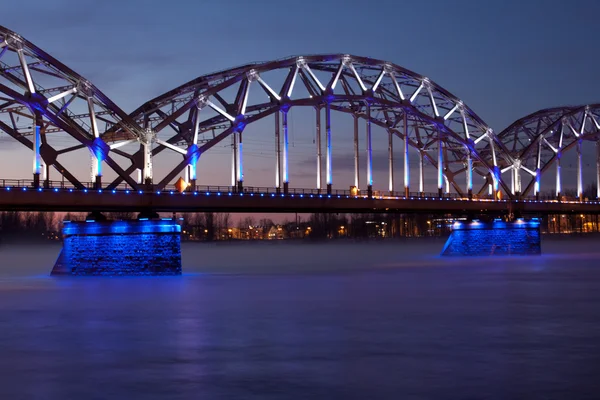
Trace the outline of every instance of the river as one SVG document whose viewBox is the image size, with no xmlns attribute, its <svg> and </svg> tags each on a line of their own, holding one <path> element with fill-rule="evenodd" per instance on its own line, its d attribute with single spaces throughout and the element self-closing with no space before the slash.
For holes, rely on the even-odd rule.
<svg viewBox="0 0 600 400">
<path fill-rule="evenodd" d="M 341 242 L 324 244 L 284 243 L 183 244 L 183 277 L 53 278 L 48 275 L 61 245 L 0 245 L 0 399 L 530 399 L 597 399 L 600 388 L 600 238 L 583 236 L 563 239 L 543 237 L 543 256 L 475 258 L 439 258 L 443 240 L 431 239 L 357 243 Z"/>
</svg>

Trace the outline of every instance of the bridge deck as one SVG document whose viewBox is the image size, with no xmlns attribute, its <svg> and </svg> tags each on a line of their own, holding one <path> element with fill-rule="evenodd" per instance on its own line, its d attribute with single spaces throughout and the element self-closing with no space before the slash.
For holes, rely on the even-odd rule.
<svg viewBox="0 0 600 400">
<path fill-rule="evenodd" d="M 235 212 L 341 212 L 354 213 L 371 212 L 462 213 L 472 213 L 491 214 L 513 212 L 520 212 L 524 214 L 565 214 L 574 213 L 593 214 L 600 213 L 600 201 L 594 201 L 518 200 L 467 199 L 452 197 L 441 198 L 435 197 L 402 197 L 382 196 L 371 198 L 337 194 L 290 194 L 255 192 L 250 193 L 222 192 L 199 192 L 155 191 L 71 189 L 57 188 L 6 187 L 0 189 L 0 210 L 43 211 L 134 211 L 153 210 L 159 212 L 197 212 L 212 211 Z"/>
</svg>

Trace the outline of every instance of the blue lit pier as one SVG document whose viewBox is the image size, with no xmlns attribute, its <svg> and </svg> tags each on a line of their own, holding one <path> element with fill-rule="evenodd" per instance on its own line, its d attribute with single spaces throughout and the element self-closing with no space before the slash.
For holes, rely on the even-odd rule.
<svg viewBox="0 0 600 400">
<path fill-rule="evenodd" d="M 501 255 L 541 255 L 540 221 L 534 219 L 528 221 L 518 219 L 513 222 L 496 221 L 492 222 L 482 222 L 475 220 L 471 222 L 454 222 L 451 234 L 440 254 L 444 256 L 478 256 Z"/>
<path fill-rule="evenodd" d="M 180 225 L 173 219 L 163 220 L 116 221 L 103 221 L 67 222 L 63 230 L 64 242 L 63 248 L 52 271 L 52 275 L 104 275 L 108 276 L 125 275 L 135 276 L 140 275 L 181 275 Z"/>
</svg>

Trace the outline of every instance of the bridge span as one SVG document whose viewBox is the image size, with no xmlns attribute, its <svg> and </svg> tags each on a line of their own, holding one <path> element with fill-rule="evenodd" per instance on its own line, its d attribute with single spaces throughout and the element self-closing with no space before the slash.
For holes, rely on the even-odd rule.
<svg viewBox="0 0 600 400">
<path fill-rule="evenodd" d="M 598 214 L 600 205 L 600 104 L 556 107 L 525 116 L 498 133 L 460 99 L 429 78 L 390 62 L 352 54 L 330 54 L 294 56 L 272 61 L 251 63 L 201 76 L 143 103 L 129 114 L 89 81 L 14 31 L 0 26 L 0 134 L 26 149 L 32 168 L 32 181 L 0 181 L 0 210 L 81 211 L 96 214 L 106 211 L 133 211 L 155 217 L 157 212 L 258 212 L 413 213 L 506 216 L 515 223 L 475 224 L 456 229 L 446 249 L 453 254 L 488 254 L 507 244 L 504 253 L 540 254 L 539 220 L 527 225 L 521 217 L 571 213 Z M 179 225 L 174 221 L 95 221 L 67 224 L 65 246 L 55 272 L 70 274 L 180 274 L 181 270 Z M 245 146 L 259 135 L 262 156 L 269 152 L 274 188 L 255 188 L 248 184 Z M 306 164 L 293 164 L 293 124 L 290 117 L 298 110 L 305 113 L 303 132 L 313 133 L 310 156 L 301 155 Z M 350 156 L 353 179 L 334 183 L 335 155 Z M 384 146 L 387 178 L 375 180 L 373 147 Z M 227 146 L 227 168 L 208 161 L 200 171 L 199 161 Z M 232 180 L 221 187 L 203 187 L 203 179 L 225 170 Z M 297 189 L 309 183 L 290 181 L 295 167 L 305 181 L 307 164 L 314 172 L 313 189 Z M 174 166 L 157 162 L 162 152 L 178 157 Z M 574 181 L 566 179 L 562 168 L 575 164 Z M 106 255 L 116 248 L 129 252 L 107 261 Z M 351 129 L 338 124 L 337 115 L 352 119 Z M 435 194 L 428 194 L 427 182 L 435 182 Z M 50 180 L 56 171 L 63 179 L 59 184 Z M 344 143 L 352 146 L 352 151 L 344 155 Z M 573 186 L 574 192 L 568 201 L 564 196 Z M 265 167 L 254 172 L 263 179 Z M 0 162 L 13 157 L 6 151 Z M 13 166 L 3 164 L 2 175 Z M 475 242 L 476 250 L 464 245 Z"/>
<path fill-rule="evenodd" d="M 600 198 L 600 104 L 558 107 L 529 114 L 497 133 L 460 99 L 429 78 L 387 61 L 347 54 L 308 55 L 249 64 L 201 76 L 148 101 L 128 114 L 92 83 L 20 35 L 0 25 L 0 133 L 31 151 L 33 181 L 0 186 L 0 208 L 7 210 L 87 211 L 132 210 L 176 211 L 339 212 L 554 213 L 597 213 L 600 207 L 596 199 Z M 314 163 L 314 188 L 296 189 L 290 179 L 292 169 L 289 118 L 296 109 L 308 110 L 310 131 L 315 133 L 309 163 Z M 247 127 L 260 125 L 269 143 L 274 184 L 272 188 L 251 188 L 245 178 L 244 144 L 253 139 Z M 202 179 L 220 169 L 212 165 L 199 172 L 197 162 L 226 141 L 230 139 L 231 182 L 226 189 L 202 188 Z M 350 182 L 333 182 L 337 145 L 344 142 L 352 144 L 353 178 Z M 383 182 L 374 182 L 373 147 L 377 139 L 386 146 L 387 179 Z M 157 156 L 164 151 L 174 153 L 180 160 L 175 166 L 159 165 Z M 572 182 L 564 178 L 565 155 L 574 159 L 576 174 Z M 337 128 L 332 114 L 351 116 L 352 128 Z M 70 157 L 82 150 L 89 164 L 66 167 Z M 64 178 L 60 186 L 50 181 L 51 169 Z M 562 201 L 571 183 L 576 201 Z M 434 195 L 426 195 L 428 181 L 437 182 Z M 182 194 L 172 188 L 177 181 L 187 188 Z M 386 187 L 385 194 L 379 195 L 376 188 Z M 338 191 L 338 187 L 352 187 L 352 191 Z M 396 163 L 396 152 L 400 154 L 402 163 Z M 544 200 L 544 192 L 554 198 Z M 543 192 L 542 182 L 550 186 Z"/>
<path fill-rule="evenodd" d="M 270 188 L 247 188 L 240 192 L 224 187 L 198 187 L 194 190 L 179 191 L 175 188 L 161 190 L 124 188 L 112 189 L 80 189 L 60 186 L 58 181 L 56 187 L 34 187 L 29 185 L 0 186 L 0 210 L 28 211 L 33 210 L 41 211 L 100 212 L 116 211 L 155 212 L 250 212 L 273 213 L 289 212 L 362 213 L 415 213 L 467 215 L 501 215 L 514 214 L 518 215 L 577 214 L 600 214 L 600 201 L 518 199 L 495 200 L 490 198 L 473 198 L 414 193 L 408 196 L 398 193 L 375 196 L 353 195 L 347 191 L 335 191 L 331 193 L 321 193 L 312 189 L 294 189 L 286 193 Z"/>
<path fill-rule="evenodd" d="M 30 150 L 34 187 L 39 187 L 55 171 L 75 188 L 83 190 L 90 177 L 96 190 L 114 190 L 124 183 L 134 190 L 164 191 L 180 177 L 193 187 L 206 183 L 201 180 L 218 169 L 214 165 L 199 171 L 197 162 L 230 140 L 231 186 L 243 193 L 249 171 L 245 169 L 244 145 L 254 139 L 250 127 L 260 125 L 273 160 L 272 173 L 275 188 L 289 195 L 295 183 L 290 180 L 295 167 L 290 156 L 295 150 L 289 144 L 292 113 L 299 108 L 309 112 L 307 131 L 314 132 L 310 163 L 314 163 L 314 188 L 329 194 L 351 185 L 369 195 L 382 186 L 388 193 L 401 192 L 403 199 L 378 199 L 360 200 L 378 210 L 382 202 L 396 209 L 417 209 L 432 207 L 424 200 L 423 206 L 409 205 L 412 192 L 435 191 L 438 196 L 470 197 L 487 195 L 508 200 L 486 208 L 502 207 L 550 192 L 559 200 L 571 187 L 577 199 L 600 198 L 600 104 L 558 107 L 542 110 L 521 118 L 502 131 L 496 131 L 460 99 L 429 78 L 387 61 L 347 54 L 294 56 L 272 61 L 252 63 L 200 76 L 146 102 L 130 113 L 125 112 L 98 87 L 20 35 L 0 25 L 0 133 Z M 336 158 L 342 142 L 352 144 L 353 178 L 350 182 L 333 182 Z M 385 146 L 388 177 L 377 182 L 374 178 L 373 147 L 377 144 Z M 191 200 L 177 200 L 182 205 L 170 206 L 149 193 L 141 197 L 164 208 L 193 208 Z M 280 209 L 313 209 L 294 198 L 286 196 L 286 206 L 275 206 Z M 157 155 L 170 152 L 180 159 L 175 165 L 159 165 Z M 236 199 L 237 208 L 259 210 L 267 208 L 247 200 Z M 569 207 L 562 204 L 532 202 L 530 207 L 562 210 Z M 347 115 L 353 120 L 352 128 L 338 127 L 334 115 Z M 76 167 L 66 165 L 75 153 L 90 160 Z M 573 181 L 566 179 L 563 169 L 574 164 Z M 43 203 L 28 199 L 30 193 L 19 194 L 32 206 Z M 356 209 L 340 199 L 340 209 Z M 210 195 L 204 204 L 219 208 Z M 16 200 L 11 196 L 3 202 L 8 206 Z M 426 182 L 436 182 L 435 189 L 426 187 Z M 58 204 L 44 208 L 69 208 Z M 480 202 L 466 203 L 470 209 Z M 313 203 L 329 201 L 319 197 Z M 590 203 L 572 208 L 592 207 Z"/>
</svg>

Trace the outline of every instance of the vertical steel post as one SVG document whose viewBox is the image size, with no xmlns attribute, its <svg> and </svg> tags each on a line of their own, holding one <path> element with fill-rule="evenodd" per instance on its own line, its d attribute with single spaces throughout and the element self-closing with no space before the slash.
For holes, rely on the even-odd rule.
<svg viewBox="0 0 600 400">
<path fill-rule="evenodd" d="M 367 118 L 366 125 L 366 130 L 367 164 L 367 188 L 368 198 L 372 197 L 373 174 L 372 173 L 372 145 L 371 114 L 371 109 L 370 104 L 371 103 L 367 102 L 366 107 L 366 114 Z"/>
<path fill-rule="evenodd" d="M 600 199 L 600 142 L 596 141 L 596 173 L 597 193 L 597 199 Z"/>
<path fill-rule="evenodd" d="M 582 140 L 580 139 L 577 143 L 577 155 L 578 159 L 577 170 L 577 195 L 580 201 L 583 201 L 583 173 L 582 150 Z"/>
<path fill-rule="evenodd" d="M 562 191 L 561 184 L 561 158 L 562 154 L 560 151 L 557 153 L 556 164 L 556 196 L 559 201 L 560 201 L 561 191 Z"/>
<path fill-rule="evenodd" d="M 403 135 L 404 133 L 404 157 L 403 161 L 404 161 L 403 167 L 404 181 L 404 185 L 405 197 L 409 197 L 410 193 L 410 175 L 409 152 L 409 137 L 407 125 L 407 117 L 406 112 L 404 112 L 403 121 L 404 121 L 403 126 L 404 130 Z"/>
<path fill-rule="evenodd" d="M 91 171 L 90 178 L 94 188 L 97 188 L 98 168 L 99 161 L 97 157 L 96 156 L 94 147 L 92 146 L 90 150 L 90 157 Z"/>
<path fill-rule="evenodd" d="M 189 170 L 188 174 L 188 178 L 187 182 L 188 182 L 190 186 L 189 187 L 191 191 L 194 191 L 196 187 L 197 171 L 197 160 L 192 160 L 192 161 L 188 166 L 188 170 Z"/>
<path fill-rule="evenodd" d="M 388 130 L 388 155 L 389 183 L 389 189 L 390 195 L 393 195 L 394 189 L 394 166 L 393 143 L 393 134 L 391 130 Z"/>
<path fill-rule="evenodd" d="M 281 186 L 280 156 L 281 158 L 280 139 L 280 121 L 279 110 L 275 114 L 275 141 L 276 163 L 276 187 L 278 193 Z"/>
<path fill-rule="evenodd" d="M 239 192 L 243 192 L 243 183 L 244 179 L 243 168 L 243 148 L 242 131 L 238 131 L 240 132 L 237 132 L 238 138 L 238 153 L 237 151 L 238 159 L 237 164 L 238 168 L 237 177 L 237 188 Z"/>
<path fill-rule="evenodd" d="M 282 111 L 283 117 L 283 185 L 284 193 L 288 194 L 289 182 L 289 175 L 288 152 L 288 110 Z"/>
<path fill-rule="evenodd" d="M 441 131 L 438 130 L 438 193 L 439 197 L 443 197 L 443 180 L 444 176 L 443 172 L 444 168 L 443 157 L 443 148 L 442 135 Z"/>
<path fill-rule="evenodd" d="M 424 192 L 424 161 L 423 150 L 419 150 L 419 196 L 423 196 Z"/>
<path fill-rule="evenodd" d="M 50 165 L 49 165 L 45 163 L 41 165 L 43 166 L 42 167 L 43 174 L 44 186 L 45 188 L 49 188 L 50 186 Z"/>
<path fill-rule="evenodd" d="M 359 182 L 360 184 L 359 177 L 360 173 L 359 172 L 359 133 L 358 116 L 355 114 L 353 115 L 354 119 L 354 185 L 358 191 L 360 189 Z"/>
<path fill-rule="evenodd" d="M 511 192 L 514 196 L 515 194 L 515 177 L 514 166 L 513 166 L 510 171 L 511 177 Z"/>
<path fill-rule="evenodd" d="M 317 167 L 317 189 L 320 191 L 322 188 L 322 159 L 321 148 L 322 150 L 321 141 L 321 111 L 320 107 L 316 107 L 316 145 Z"/>
<path fill-rule="evenodd" d="M 153 177 L 152 152 L 152 138 L 153 134 L 150 128 L 147 128 L 145 132 L 145 136 L 142 144 L 144 153 L 144 160 L 143 177 L 145 185 L 151 185 Z"/>
<path fill-rule="evenodd" d="M 40 184 L 41 164 L 40 148 L 41 142 L 41 135 L 40 131 L 41 127 L 41 116 L 37 115 L 32 116 L 34 120 L 33 135 L 33 186 L 37 188 Z"/>
<path fill-rule="evenodd" d="M 237 133 L 235 130 L 232 135 L 232 160 L 231 183 L 231 187 L 234 192 L 236 190 L 237 182 Z"/>
<path fill-rule="evenodd" d="M 97 145 L 96 141 L 94 141 L 89 149 L 91 158 L 91 180 L 95 189 L 101 189 L 102 185 L 101 186 L 102 168 L 102 154 L 101 150 Z"/>
<path fill-rule="evenodd" d="M 522 190 L 521 185 L 521 174 L 520 161 L 519 164 L 514 168 L 515 184 L 515 195 L 519 198 L 520 198 Z"/>
<path fill-rule="evenodd" d="M 470 150 L 471 149 L 467 148 L 468 153 L 467 154 L 467 174 L 466 172 L 467 180 L 467 186 L 468 198 L 472 200 L 472 196 L 473 190 L 472 192 L 473 184 L 473 163 Z"/>
<path fill-rule="evenodd" d="M 541 183 L 541 158 L 542 142 L 541 138 L 540 138 L 538 146 L 538 150 L 536 162 L 536 171 L 534 189 L 534 193 L 536 197 L 537 200 L 539 200 L 540 189 Z"/>
<path fill-rule="evenodd" d="M 331 135 L 331 106 L 329 102 L 327 102 L 326 107 L 326 139 L 327 151 L 326 155 L 327 173 L 327 193 L 331 195 L 332 187 L 332 158 Z"/>
</svg>

